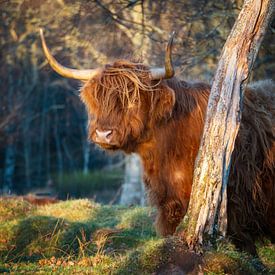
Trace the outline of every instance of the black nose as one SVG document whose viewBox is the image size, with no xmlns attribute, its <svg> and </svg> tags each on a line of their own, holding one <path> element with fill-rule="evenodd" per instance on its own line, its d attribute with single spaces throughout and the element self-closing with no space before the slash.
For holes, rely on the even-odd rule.
<svg viewBox="0 0 275 275">
<path fill-rule="evenodd" d="M 101 142 L 108 143 L 110 142 L 110 138 L 112 134 L 113 131 L 111 130 L 99 131 L 101 130 L 96 129 L 96 141 Z"/>
</svg>

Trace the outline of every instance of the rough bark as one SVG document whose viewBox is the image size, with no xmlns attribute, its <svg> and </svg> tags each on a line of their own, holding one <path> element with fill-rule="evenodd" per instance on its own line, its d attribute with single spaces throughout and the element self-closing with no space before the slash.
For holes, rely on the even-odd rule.
<svg viewBox="0 0 275 275">
<path fill-rule="evenodd" d="M 187 242 L 191 248 L 199 248 L 204 242 L 205 238 L 217 234 L 225 236 L 227 227 L 227 185 L 230 168 L 231 156 L 241 120 L 242 101 L 244 88 L 262 40 L 274 10 L 274 0 L 246 0 L 240 13 L 227 40 L 222 52 L 211 90 L 208 106 L 205 126 L 200 149 L 197 157 L 191 197 L 187 214 L 188 219 L 187 238 Z"/>
</svg>

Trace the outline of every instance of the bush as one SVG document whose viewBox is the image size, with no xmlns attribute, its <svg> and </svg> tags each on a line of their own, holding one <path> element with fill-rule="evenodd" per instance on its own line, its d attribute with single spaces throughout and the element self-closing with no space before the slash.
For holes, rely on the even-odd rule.
<svg viewBox="0 0 275 275">
<path fill-rule="evenodd" d="M 118 189 L 121 185 L 123 181 L 123 172 L 120 170 L 115 170 L 109 171 L 102 170 L 98 171 L 94 171 L 87 174 L 84 174 L 80 171 L 72 173 L 67 173 L 62 176 L 56 179 L 57 183 L 57 190 L 60 197 L 67 197 L 67 196 L 79 198 L 82 197 L 92 196 L 94 192 L 98 191 L 109 190 L 114 190 Z"/>
</svg>

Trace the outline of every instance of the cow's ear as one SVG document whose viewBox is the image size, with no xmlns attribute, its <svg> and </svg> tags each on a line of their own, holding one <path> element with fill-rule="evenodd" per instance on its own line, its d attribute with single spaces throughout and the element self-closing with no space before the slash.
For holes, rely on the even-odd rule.
<svg viewBox="0 0 275 275">
<path fill-rule="evenodd" d="M 160 120 L 169 118 L 171 116 L 175 102 L 175 94 L 174 90 L 165 85 L 161 85 L 160 89 L 154 91 L 152 106 L 152 118 L 156 121 L 160 121 Z"/>
</svg>

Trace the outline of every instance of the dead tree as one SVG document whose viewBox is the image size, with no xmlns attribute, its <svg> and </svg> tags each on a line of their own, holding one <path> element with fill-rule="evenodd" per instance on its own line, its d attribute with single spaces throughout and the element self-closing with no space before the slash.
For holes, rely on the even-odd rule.
<svg viewBox="0 0 275 275">
<path fill-rule="evenodd" d="M 217 234 L 225 236 L 227 227 L 227 186 L 230 167 L 231 155 L 234 148 L 235 139 L 239 129 L 241 118 L 243 92 L 253 64 L 262 40 L 274 10 L 274 0 L 245 0 L 242 9 L 224 46 L 214 79 L 209 100 L 205 125 L 199 153 L 197 157 L 191 197 L 187 214 L 188 220 L 188 225 L 186 237 L 189 245 L 192 249 L 201 247 L 207 237 Z"/>
</svg>

